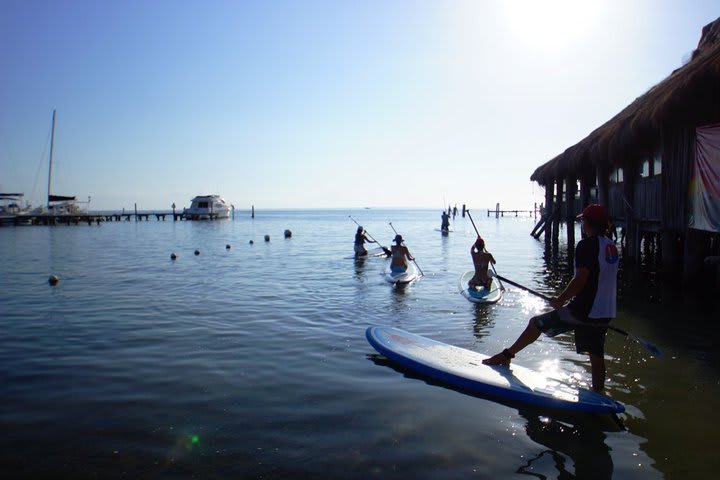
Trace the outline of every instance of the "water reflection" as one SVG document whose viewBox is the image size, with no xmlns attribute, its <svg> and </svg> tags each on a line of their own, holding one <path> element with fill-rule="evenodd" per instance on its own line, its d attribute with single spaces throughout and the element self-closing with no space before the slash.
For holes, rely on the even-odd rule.
<svg viewBox="0 0 720 480">
<path fill-rule="evenodd" d="M 354 278 L 360 282 L 364 282 L 365 278 L 365 264 L 367 260 L 367 256 L 363 257 L 354 257 Z"/>
<path fill-rule="evenodd" d="M 477 304 L 473 304 L 475 308 L 475 318 L 473 326 L 473 332 L 476 338 L 481 339 L 486 336 L 490 335 L 490 331 L 495 325 L 494 319 L 496 316 L 496 309 L 488 305 Z"/>
<path fill-rule="evenodd" d="M 542 479 L 554 478 L 563 479 L 612 479 L 614 467 L 610 448 L 606 442 L 608 432 L 620 432 L 626 429 L 617 415 L 607 414 L 596 414 L 547 409 L 538 409 L 512 401 L 490 397 L 463 388 L 445 384 L 406 368 L 377 353 L 371 353 L 366 357 L 377 365 L 391 368 L 401 374 L 406 378 L 420 380 L 432 386 L 437 386 L 478 398 L 489 400 L 516 409 L 518 413 L 525 421 L 525 430 L 529 438 L 536 443 L 545 447 L 516 468 L 514 472 Z"/>
<path fill-rule="evenodd" d="M 548 448 L 539 452 L 516 470 L 517 473 L 543 479 L 549 478 L 570 479 L 612 479 L 614 466 L 609 447 L 606 443 L 606 431 L 617 431 L 621 430 L 619 420 L 615 423 L 611 415 L 596 416 L 586 415 L 568 423 L 539 414 L 530 410 L 519 410 L 519 414 L 526 419 L 525 429 L 528 436 L 535 442 Z M 547 471 L 554 468 L 555 473 Z M 572 461 L 567 463 L 567 456 Z M 547 466 L 548 461 L 552 464 Z"/>
</svg>

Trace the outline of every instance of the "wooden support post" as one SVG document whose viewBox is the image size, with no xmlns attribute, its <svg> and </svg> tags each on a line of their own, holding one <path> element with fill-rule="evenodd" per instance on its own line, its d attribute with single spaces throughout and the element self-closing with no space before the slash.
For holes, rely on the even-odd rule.
<svg viewBox="0 0 720 480">
<path fill-rule="evenodd" d="M 251 218 L 255 219 L 255 213 L 254 204 L 251 208 Z"/>
<path fill-rule="evenodd" d="M 134 206 L 135 216 L 135 220 L 138 221 L 137 210 L 137 203 L 135 203 Z"/>
<path fill-rule="evenodd" d="M 598 203 L 607 209 L 609 209 L 609 170 L 607 164 L 602 164 L 598 166 L 597 174 L 598 182 Z"/>
<path fill-rule="evenodd" d="M 687 294 L 701 289 L 705 257 L 709 255 L 710 251 L 710 236 L 708 233 L 693 229 L 687 229 L 685 235 L 685 245 L 683 259 L 682 280 L 683 292 Z"/>
<path fill-rule="evenodd" d="M 574 258 L 575 238 L 575 197 L 577 186 L 577 182 L 575 178 L 570 175 L 566 180 L 566 218 L 567 250 L 570 258 Z"/>
<path fill-rule="evenodd" d="M 581 208 L 584 208 L 591 203 L 591 189 L 593 185 L 593 181 L 586 176 L 588 175 L 584 175 L 581 179 L 580 192 L 581 204 Z"/>
<path fill-rule="evenodd" d="M 547 183 L 545 187 L 545 212 L 547 216 L 546 225 L 544 232 L 545 232 L 545 237 L 544 235 L 546 245 L 549 246 L 551 240 L 552 232 L 551 223 L 553 219 L 553 213 L 555 208 L 553 199 L 554 187 L 555 183 L 552 181 Z"/>
<path fill-rule="evenodd" d="M 556 194 L 555 198 L 556 204 L 556 208 L 558 212 L 555 216 L 553 220 L 552 238 L 553 246 L 556 250 L 559 246 L 559 238 L 560 222 L 562 217 L 563 211 L 563 191 L 564 183 L 563 179 L 556 179 Z"/>
<path fill-rule="evenodd" d="M 631 165 L 624 169 L 623 199 L 626 222 L 626 241 L 625 258 L 632 262 L 639 260 L 640 254 L 640 236 L 639 225 L 636 218 L 634 200 L 635 187 L 639 172 L 639 167 L 636 165 Z"/>
<path fill-rule="evenodd" d="M 465 218 L 466 210 L 466 206 L 467 205 L 463 204 L 462 209 L 462 217 Z"/>
</svg>

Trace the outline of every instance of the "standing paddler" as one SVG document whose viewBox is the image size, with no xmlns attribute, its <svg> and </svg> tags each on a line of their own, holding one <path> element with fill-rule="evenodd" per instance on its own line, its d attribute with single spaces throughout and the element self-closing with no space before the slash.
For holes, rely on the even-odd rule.
<svg viewBox="0 0 720 480">
<path fill-rule="evenodd" d="M 574 330 L 577 353 L 588 354 L 590 358 L 593 390 L 600 392 L 604 389 L 606 370 L 604 356 L 604 343 L 608 324 L 616 315 L 616 301 L 618 262 L 618 251 L 613 241 L 607 237 L 609 223 L 607 213 L 601 205 L 591 204 L 586 207 L 578 217 L 582 220 L 582 230 L 586 237 L 578 242 L 575 252 L 575 275 L 560 295 L 551 299 L 552 311 L 531 318 L 526 328 L 512 345 L 482 363 L 489 365 L 508 365 L 518 352 L 535 341 L 542 332 L 551 337 Z"/>
</svg>

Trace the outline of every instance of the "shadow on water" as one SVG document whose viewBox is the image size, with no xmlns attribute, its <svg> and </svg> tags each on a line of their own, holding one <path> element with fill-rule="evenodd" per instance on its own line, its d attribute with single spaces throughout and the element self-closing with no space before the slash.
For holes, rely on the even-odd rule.
<svg viewBox="0 0 720 480">
<path fill-rule="evenodd" d="M 536 443 L 546 447 L 517 468 L 516 473 L 543 479 L 550 478 L 573 479 L 612 479 L 614 467 L 609 448 L 606 442 L 608 432 L 620 432 L 626 430 L 622 422 L 615 414 L 599 414 L 548 409 L 537 409 L 522 403 L 480 394 L 463 388 L 445 384 L 401 366 L 377 353 L 371 353 L 366 357 L 377 365 L 391 368 L 407 378 L 422 381 L 429 385 L 440 387 L 480 399 L 487 400 L 515 409 L 525 420 L 525 430 L 529 438 Z M 557 474 L 548 473 L 550 469 L 555 469 Z M 549 459 L 551 466 L 546 465 Z"/>
<path fill-rule="evenodd" d="M 612 479 L 614 467 L 610 453 L 610 449 L 606 443 L 606 430 L 599 426 L 589 422 L 566 423 L 522 408 L 519 412 L 526 420 L 525 430 L 531 440 L 548 448 L 541 451 L 516 470 L 517 473 L 541 479 L 551 478 L 570 479 Z M 540 473 L 540 463 L 544 462 L 548 457 L 559 475 L 550 476 Z M 571 458 L 575 473 L 569 472 L 565 456 Z"/>
</svg>

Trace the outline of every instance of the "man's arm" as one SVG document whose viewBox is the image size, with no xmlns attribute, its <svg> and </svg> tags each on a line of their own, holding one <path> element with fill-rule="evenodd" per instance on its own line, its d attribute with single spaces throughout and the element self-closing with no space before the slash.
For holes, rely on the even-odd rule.
<svg viewBox="0 0 720 480">
<path fill-rule="evenodd" d="M 561 308 L 569 300 L 582 291 L 586 284 L 590 273 L 590 269 L 583 267 L 576 269 L 574 277 L 569 283 L 561 294 L 557 297 L 552 298 L 550 302 L 551 306 L 556 309 Z"/>
</svg>

